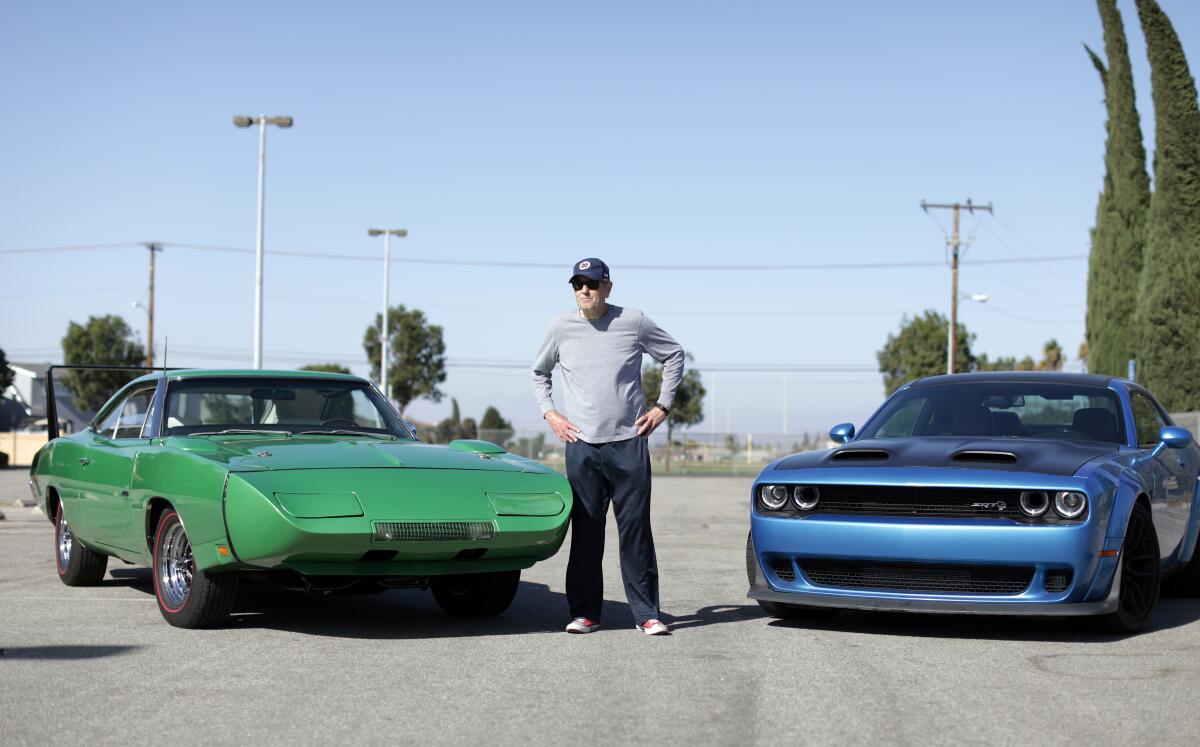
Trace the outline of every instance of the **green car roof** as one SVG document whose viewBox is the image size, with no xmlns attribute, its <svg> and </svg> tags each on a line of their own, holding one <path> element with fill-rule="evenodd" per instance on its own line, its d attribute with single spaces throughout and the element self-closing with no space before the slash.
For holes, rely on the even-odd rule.
<svg viewBox="0 0 1200 747">
<path fill-rule="evenodd" d="M 361 377 L 351 374 L 314 371 L 285 370 L 229 369 L 180 369 L 153 372 L 142 376 L 133 381 L 152 381 L 164 377 L 173 380 L 180 380 L 200 378 L 244 378 L 248 377 L 259 378 L 327 379 L 349 381 L 366 381 Z"/>
</svg>

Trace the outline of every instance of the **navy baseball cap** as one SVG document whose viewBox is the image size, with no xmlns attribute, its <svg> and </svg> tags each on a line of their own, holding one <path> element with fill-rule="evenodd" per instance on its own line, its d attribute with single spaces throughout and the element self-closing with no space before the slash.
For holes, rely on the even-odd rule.
<svg viewBox="0 0 1200 747">
<path fill-rule="evenodd" d="M 573 267 L 572 275 L 570 279 L 580 276 L 595 280 L 604 280 L 609 279 L 609 268 L 603 261 L 597 258 L 586 258 L 577 262 Z"/>
</svg>

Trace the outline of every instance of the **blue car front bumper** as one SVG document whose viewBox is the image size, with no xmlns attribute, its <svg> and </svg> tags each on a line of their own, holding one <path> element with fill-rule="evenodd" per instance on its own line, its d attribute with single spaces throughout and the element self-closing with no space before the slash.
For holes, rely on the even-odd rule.
<svg viewBox="0 0 1200 747">
<path fill-rule="evenodd" d="M 815 516 L 800 518 L 766 516 L 752 513 L 754 579 L 748 597 L 758 600 L 810 606 L 971 614 L 1034 615 L 1095 615 L 1115 611 L 1119 595 L 1118 556 L 1100 557 L 1101 551 L 1120 550 L 1120 538 L 1109 539 L 1091 520 L 1075 525 L 1034 526 L 1001 519 L 937 519 Z M 931 567 L 1032 568 L 1032 577 L 1023 590 L 1000 593 L 970 593 L 959 591 L 917 591 L 866 587 L 847 588 L 828 583 L 816 583 L 804 572 L 805 562 L 818 559 L 823 562 L 849 561 Z M 1064 589 L 1047 590 L 1047 576 L 1051 572 L 1071 579 Z"/>
</svg>

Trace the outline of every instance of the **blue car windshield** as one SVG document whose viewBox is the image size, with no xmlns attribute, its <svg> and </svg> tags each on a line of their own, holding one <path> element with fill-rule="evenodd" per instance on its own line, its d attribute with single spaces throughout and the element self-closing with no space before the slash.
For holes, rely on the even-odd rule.
<svg viewBox="0 0 1200 747">
<path fill-rule="evenodd" d="M 894 438 L 944 436 L 957 437 L 988 437 L 1093 441 L 1116 444 L 1124 443 L 1124 425 L 1118 400 L 1114 392 L 1104 388 L 1058 383 L 1019 382 L 966 382 L 912 387 L 895 394 L 864 427 L 859 438 Z"/>
<path fill-rule="evenodd" d="M 336 434 L 353 432 L 410 439 L 409 432 L 373 388 L 364 382 L 332 380 L 254 377 L 217 379 L 186 379 L 168 384 L 165 426 L 166 435 L 207 434 L 224 431 L 251 430 L 255 432 L 324 433 Z"/>
</svg>

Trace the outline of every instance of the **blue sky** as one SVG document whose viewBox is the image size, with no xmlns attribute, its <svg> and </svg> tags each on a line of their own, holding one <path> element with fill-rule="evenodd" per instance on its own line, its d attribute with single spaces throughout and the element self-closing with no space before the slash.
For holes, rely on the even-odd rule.
<svg viewBox="0 0 1200 747">
<path fill-rule="evenodd" d="M 146 254 L 135 242 L 254 247 L 257 133 L 232 127 L 233 114 L 292 115 L 295 128 L 268 131 L 264 359 L 269 368 L 336 360 L 366 374 L 361 334 L 381 305 L 382 242 L 365 235 L 371 225 L 405 226 L 411 237 L 393 243 L 394 257 L 549 263 L 554 269 L 393 263 L 391 301 L 421 308 L 445 333 L 451 364 L 445 402 L 414 402 L 409 415 L 431 421 L 448 415 L 451 395 L 475 418 L 491 403 L 520 428 L 542 427 L 525 370 L 509 366 L 531 361 L 551 316 L 571 308 L 569 266 L 583 256 L 601 256 L 614 268 L 614 302 L 643 309 L 682 342 L 716 386 L 715 419 L 699 429 L 770 432 L 826 429 L 842 419 L 861 423 L 883 395 L 874 355 L 905 314 L 948 309 L 949 273 L 945 266 L 877 267 L 881 263 L 942 261 L 950 215 L 921 213 L 920 200 L 993 202 L 995 218 L 964 218 L 963 237 L 974 237 L 961 272 L 961 290 L 989 294 L 988 304 L 964 303 L 959 315 L 988 356 L 1034 354 L 1053 336 L 1072 354 L 1083 339 L 1086 261 L 971 263 L 1085 253 L 1103 171 L 1104 113 L 1100 83 L 1081 45 L 1103 46 L 1094 2 L 626 3 L 207 3 L 190 7 L 158 3 L 8 3 L 0 11 L 0 174 L 0 343 L 11 360 L 57 360 L 67 323 L 94 314 L 119 313 L 143 336 Z M 168 335 L 171 365 L 245 365 L 252 359 L 253 255 L 170 247 L 158 258 L 157 345 Z M 1122 0 L 1147 143 L 1154 128 L 1148 70 L 1133 3 Z M 1162 0 L 1194 65 L 1200 57 L 1200 6 L 1180 0 Z M 857 264 L 858 270 L 700 270 L 711 265 L 816 265 Z M 1 253 L 5 250 L 113 243 L 131 246 L 74 252 Z M 788 374 L 785 418 L 783 374 L 729 368 L 839 368 Z M 272 255 L 272 251 L 323 253 L 333 260 Z"/>
</svg>

